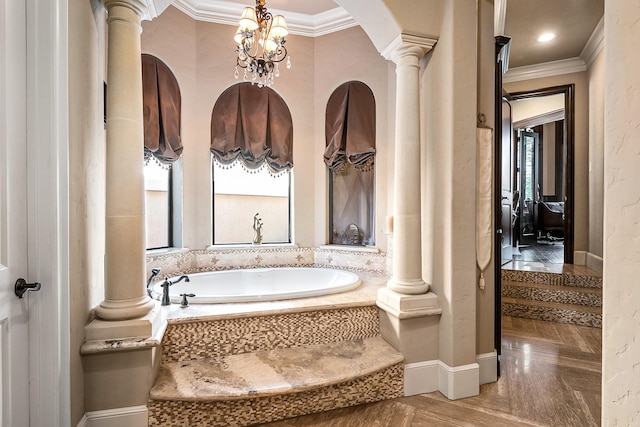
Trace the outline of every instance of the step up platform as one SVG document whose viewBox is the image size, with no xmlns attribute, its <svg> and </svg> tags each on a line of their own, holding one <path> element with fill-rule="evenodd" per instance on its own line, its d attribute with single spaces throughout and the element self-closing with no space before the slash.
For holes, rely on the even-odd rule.
<svg viewBox="0 0 640 427">
<path fill-rule="evenodd" d="M 156 382 L 150 393 L 149 410 L 149 426 L 242 426 L 273 421 L 306 414 L 403 396 L 403 356 L 378 336 L 370 338 L 300 347 L 282 348 L 206 359 L 170 362 L 162 365 Z"/>
<path fill-rule="evenodd" d="M 565 266 L 558 272 L 509 269 L 503 269 L 501 274 L 502 280 L 502 314 L 508 316 L 602 328 L 602 276 L 586 267 Z"/>
<path fill-rule="evenodd" d="M 601 328 L 602 326 L 602 309 L 599 307 L 589 307 L 571 304 L 553 303 L 510 298 L 502 298 L 502 314 L 506 316 L 517 317 L 539 320 L 562 323 Z"/>
<path fill-rule="evenodd" d="M 502 286 L 502 296 L 510 298 L 521 299 L 544 302 L 571 304 L 594 307 L 602 307 L 602 288 L 583 288 L 577 289 L 571 286 L 551 285 L 531 283 L 507 281 L 503 281 Z"/>
<path fill-rule="evenodd" d="M 507 269 L 503 269 L 501 274 L 502 280 L 517 282 L 522 282 L 538 284 L 543 284 L 561 286 L 569 286 L 583 288 L 602 288 L 602 276 L 594 274 L 577 274 L 565 272 L 560 273 L 539 271 L 528 271 Z"/>
</svg>

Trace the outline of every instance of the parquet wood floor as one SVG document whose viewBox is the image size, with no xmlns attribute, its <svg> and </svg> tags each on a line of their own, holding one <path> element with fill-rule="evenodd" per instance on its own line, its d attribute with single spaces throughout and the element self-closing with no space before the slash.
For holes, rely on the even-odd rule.
<svg viewBox="0 0 640 427">
<path fill-rule="evenodd" d="M 502 375 L 497 382 L 483 385 L 479 396 L 455 401 L 451 401 L 438 392 L 347 408 L 280 421 L 264 425 L 272 427 L 395 427 L 454 426 L 600 426 L 601 406 L 601 354 L 602 342 L 600 329 L 580 326 L 509 317 L 503 317 L 503 338 L 501 362 Z"/>
</svg>

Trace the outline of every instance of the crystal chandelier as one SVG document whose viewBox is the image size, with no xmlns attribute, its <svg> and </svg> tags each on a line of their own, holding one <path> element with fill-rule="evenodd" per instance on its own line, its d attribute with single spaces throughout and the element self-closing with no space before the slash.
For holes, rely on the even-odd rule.
<svg viewBox="0 0 640 427">
<path fill-rule="evenodd" d="M 234 77 L 239 79 L 239 68 L 244 68 L 244 80 L 263 86 L 271 86 L 279 75 L 278 64 L 286 58 L 286 65 L 288 69 L 292 66 L 284 44 L 288 31 L 285 19 L 282 15 L 273 16 L 265 6 L 266 0 L 256 0 L 256 8 L 245 7 L 239 22 L 239 26 L 236 32 L 234 39 L 237 45 L 237 58 Z"/>
</svg>

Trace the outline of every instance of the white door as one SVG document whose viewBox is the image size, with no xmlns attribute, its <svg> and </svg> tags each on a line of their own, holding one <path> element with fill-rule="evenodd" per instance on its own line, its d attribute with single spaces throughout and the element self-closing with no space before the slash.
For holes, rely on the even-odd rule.
<svg viewBox="0 0 640 427">
<path fill-rule="evenodd" d="M 29 327 L 29 291 L 21 300 L 14 294 L 14 284 L 18 278 L 27 278 L 27 222 L 26 103 L 26 15 L 24 1 L 0 0 L 0 367 L 0 412 L 3 427 L 20 427 L 29 425 Z"/>
</svg>

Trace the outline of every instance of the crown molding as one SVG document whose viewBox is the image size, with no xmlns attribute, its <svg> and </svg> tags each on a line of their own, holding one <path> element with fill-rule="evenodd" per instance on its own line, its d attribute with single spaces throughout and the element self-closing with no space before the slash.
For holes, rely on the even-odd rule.
<svg viewBox="0 0 640 427">
<path fill-rule="evenodd" d="M 312 15 L 269 9 L 272 14 L 281 14 L 285 16 L 290 34 L 308 37 L 317 37 L 346 29 L 358 25 L 356 21 L 340 6 L 322 13 Z M 245 6 L 238 3 L 223 1 L 212 2 L 205 0 L 175 0 L 173 6 L 187 15 L 196 20 L 227 25 L 237 26 L 239 18 Z"/>
<path fill-rule="evenodd" d="M 567 59 L 554 61 L 526 66 L 511 68 L 505 74 L 502 82 L 507 83 L 534 79 L 586 71 L 587 67 L 585 61 L 578 57 Z"/>
<path fill-rule="evenodd" d="M 171 5 L 172 0 L 142 0 L 146 3 L 147 9 L 147 14 L 142 18 L 145 19 L 152 20 L 161 14 L 167 7 Z"/>
<path fill-rule="evenodd" d="M 604 48 L 604 15 L 596 26 L 593 32 L 584 47 L 579 57 L 585 62 L 587 69 L 589 68 L 598 55 Z"/>
</svg>

